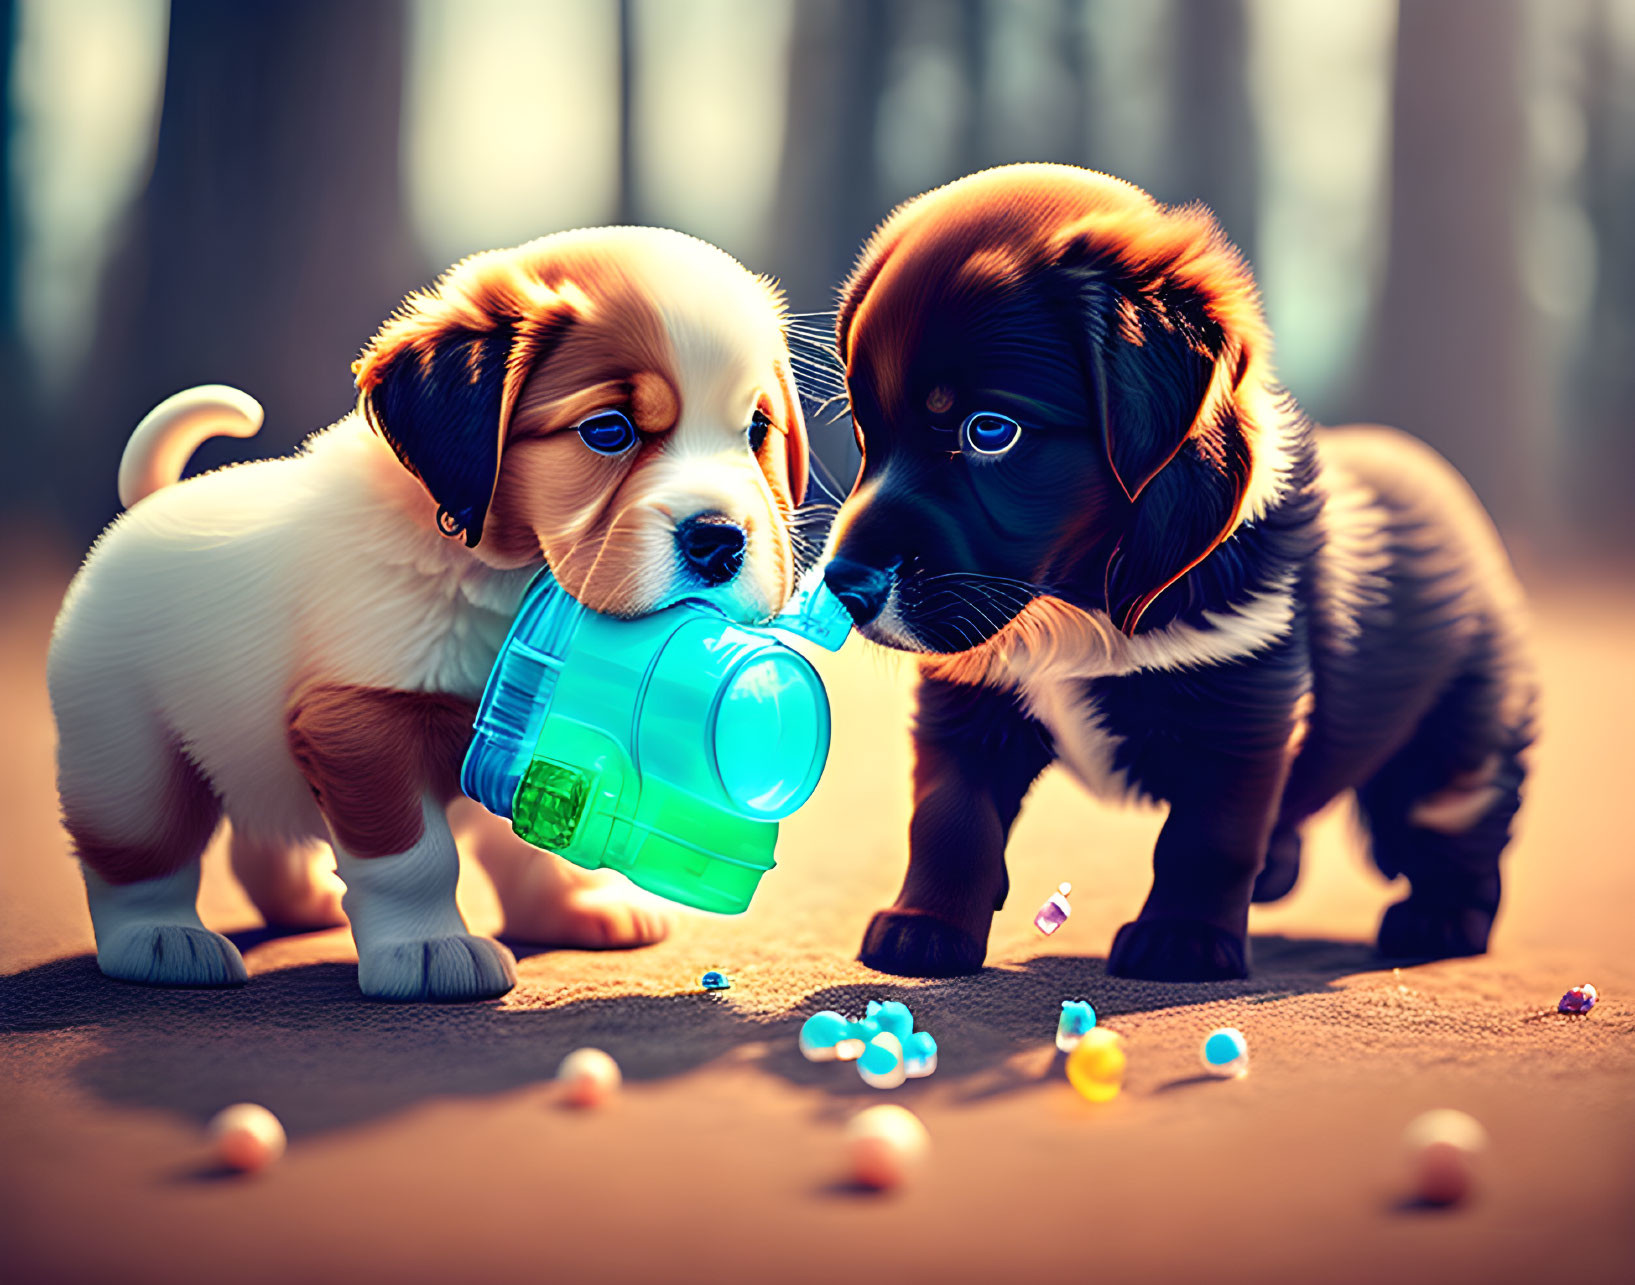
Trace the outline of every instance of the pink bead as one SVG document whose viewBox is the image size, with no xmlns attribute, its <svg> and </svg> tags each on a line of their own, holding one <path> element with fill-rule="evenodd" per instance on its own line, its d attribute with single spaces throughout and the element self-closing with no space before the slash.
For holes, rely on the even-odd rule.
<svg viewBox="0 0 1635 1285">
<path fill-rule="evenodd" d="M 881 1105 L 866 1109 L 851 1120 L 845 1131 L 851 1175 L 858 1184 L 876 1190 L 897 1188 L 922 1163 L 929 1148 L 929 1135 L 917 1117 L 905 1108 L 895 1105 Z"/>
<path fill-rule="evenodd" d="M 589 1108 L 602 1105 L 619 1089 L 622 1079 L 621 1072 L 615 1060 L 601 1049 L 583 1048 L 569 1053 L 558 1067 L 557 1078 L 565 1102 L 576 1107 Z"/>
<path fill-rule="evenodd" d="M 225 1108 L 212 1119 L 208 1127 L 217 1158 L 225 1167 L 248 1173 L 260 1171 L 280 1158 L 286 1147 L 286 1133 L 276 1117 L 265 1108 L 255 1104 L 242 1103 Z"/>
<path fill-rule="evenodd" d="M 1457 1204 L 1467 1198 L 1473 1186 L 1476 1157 L 1486 1146 L 1486 1132 L 1475 1119 L 1461 1111 L 1441 1109 L 1423 1113 L 1408 1125 L 1404 1140 L 1409 1150 L 1414 1197 L 1425 1203 L 1435 1205 Z"/>
</svg>

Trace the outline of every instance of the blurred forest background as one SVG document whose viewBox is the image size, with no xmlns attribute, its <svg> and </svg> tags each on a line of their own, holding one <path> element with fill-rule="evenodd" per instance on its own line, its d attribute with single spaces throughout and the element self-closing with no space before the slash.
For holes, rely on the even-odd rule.
<svg viewBox="0 0 1635 1285">
<path fill-rule="evenodd" d="M 713 241 L 784 282 L 797 312 L 827 309 L 862 240 L 894 203 L 975 168 L 1023 158 L 1074 162 L 1128 177 L 1166 202 L 1206 201 L 1257 268 L 1288 386 L 1321 421 L 1391 421 L 1428 439 L 1464 469 L 1524 554 L 1626 556 L 1635 537 L 1635 0 L 168 0 L 0 0 L 0 93 L 7 105 L 0 232 L 0 506 L 9 524 L 83 546 L 115 510 L 114 477 L 124 438 L 156 400 L 195 382 L 231 382 L 263 401 L 269 420 L 259 439 L 207 445 L 196 466 L 281 451 L 350 408 L 349 361 L 401 297 L 465 253 L 605 221 L 669 224 Z M 848 430 L 830 429 L 819 449 L 843 480 L 856 467 Z"/>
</svg>

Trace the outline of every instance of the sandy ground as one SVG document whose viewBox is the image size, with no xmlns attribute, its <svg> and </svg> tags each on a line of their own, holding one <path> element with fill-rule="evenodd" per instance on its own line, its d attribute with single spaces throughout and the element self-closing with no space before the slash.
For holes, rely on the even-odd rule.
<svg viewBox="0 0 1635 1285">
<path fill-rule="evenodd" d="M 1125 1280 L 1606 1282 L 1635 1280 L 1635 863 L 1627 818 L 1635 687 L 1628 661 L 1635 594 L 1601 585 L 1537 587 L 1547 721 L 1490 957 L 1380 972 L 1367 944 L 1391 892 L 1366 864 L 1342 810 L 1321 819 L 1309 839 L 1306 879 L 1289 901 L 1254 913 L 1256 976 L 1247 983 L 1172 987 L 1106 979 L 1102 960 L 1113 930 L 1140 905 L 1159 815 L 1100 807 L 1055 774 L 1035 791 L 1012 844 L 1012 902 L 998 918 L 988 971 L 970 980 L 912 983 L 873 974 L 851 959 L 867 915 L 896 892 L 906 823 L 908 670 L 856 643 L 824 662 L 838 728 L 828 773 L 814 801 L 786 825 L 776 870 L 745 917 L 688 916 L 668 943 L 634 954 L 543 952 L 524 957 L 517 990 L 496 1004 L 400 1008 L 361 1001 L 345 932 L 269 939 L 213 849 L 206 867 L 204 918 L 244 947 L 252 983 L 225 993 L 155 991 L 109 982 L 96 971 L 82 893 L 55 818 L 42 656 L 65 568 L 39 557 L 16 560 L 0 601 L 0 806 L 8 822 L 0 870 L 0 1275 L 10 1282 L 595 1280 L 984 1281 L 1021 1277 Z M 795 1049 L 800 1020 L 820 1007 L 855 1011 L 872 997 L 903 998 L 942 1045 L 940 1071 L 889 1096 L 923 1116 L 934 1150 L 920 1181 L 882 1198 L 846 1182 L 840 1127 L 860 1107 L 885 1099 L 844 1066 L 807 1065 Z M 1400 1133 L 1415 1112 L 1444 1104 L 1473 1112 L 1491 1132 L 1476 1198 L 1452 1211 L 1420 1209 L 1406 1199 Z M 1127 1092 L 1093 1107 L 1069 1088 L 1051 1041 L 1059 1000 L 1082 993 L 1129 1042 Z M 225 1103 L 262 1101 L 286 1121 L 292 1146 L 279 1167 L 249 1180 L 210 1166 L 200 1124 Z M 553 1104 L 549 1079 L 562 1054 L 585 1043 L 608 1048 L 625 1067 L 627 1089 L 609 1110 L 577 1114 Z M 1247 1033 L 1254 1071 L 1240 1082 L 1203 1081 L 1194 1062 L 1202 1034 L 1228 1023 Z M 1064 878 L 1075 883 L 1073 919 L 1048 941 L 1029 924 L 1036 905 Z M 1586 979 L 1604 1000 L 1587 1019 L 1553 1012 L 1563 988 Z M 476 926 L 495 923 L 492 894 L 473 873 L 461 891 Z M 724 996 L 700 994 L 696 978 L 716 966 L 735 979 Z"/>
</svg>

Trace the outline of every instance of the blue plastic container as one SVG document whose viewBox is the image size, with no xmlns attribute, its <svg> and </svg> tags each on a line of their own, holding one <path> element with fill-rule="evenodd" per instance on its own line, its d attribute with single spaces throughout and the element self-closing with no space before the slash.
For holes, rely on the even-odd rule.
<svg viewBox="0 0 1635 1285">
<path fill-rule="evenodd" d="M 686 602 L 629 621 L 590 612 L 543 572 L 530 585 L 489 678 L 461 776 L 465 793 L 508 820 L 521 837 L 584 867 L 614 867 L 642 887 L 683 904 L 721 913 L 741 913 L 773 859 L 778 821 L 806 802 L 822 773 L 829 742 L 829 705 L 817 671 L 782 636 L 794 634 L 836 651 L 850 632 L 850 616 L 814 574 L 782 614 L 764 627 L 736 624 L 705 602 Z"/>
</svg>

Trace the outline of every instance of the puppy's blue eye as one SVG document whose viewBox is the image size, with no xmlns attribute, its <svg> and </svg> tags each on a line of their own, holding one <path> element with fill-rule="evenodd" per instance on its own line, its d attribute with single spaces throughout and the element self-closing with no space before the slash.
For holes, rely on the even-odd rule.
<svg viewBox="0 0 1635 1285">
<path fill-rule="evenodd" d="M 608 455 L 622 454 L 637 442 L 637 433 L 628 416 L 620 410 L 605 410 L 592 415 L 577 425 L 577 431 L 586 445 L 596 452 Z"/>
<path fill-rule="evenodd" d="M 986 455 L 996 455 L 1005 453 L 1020 437 L 1021 427 L 1017 422 L 1003 415 L 992 412 L 975 412 L 965 420 L 962 429 L 964 439 L 974 452 Z"/>
</svg>

